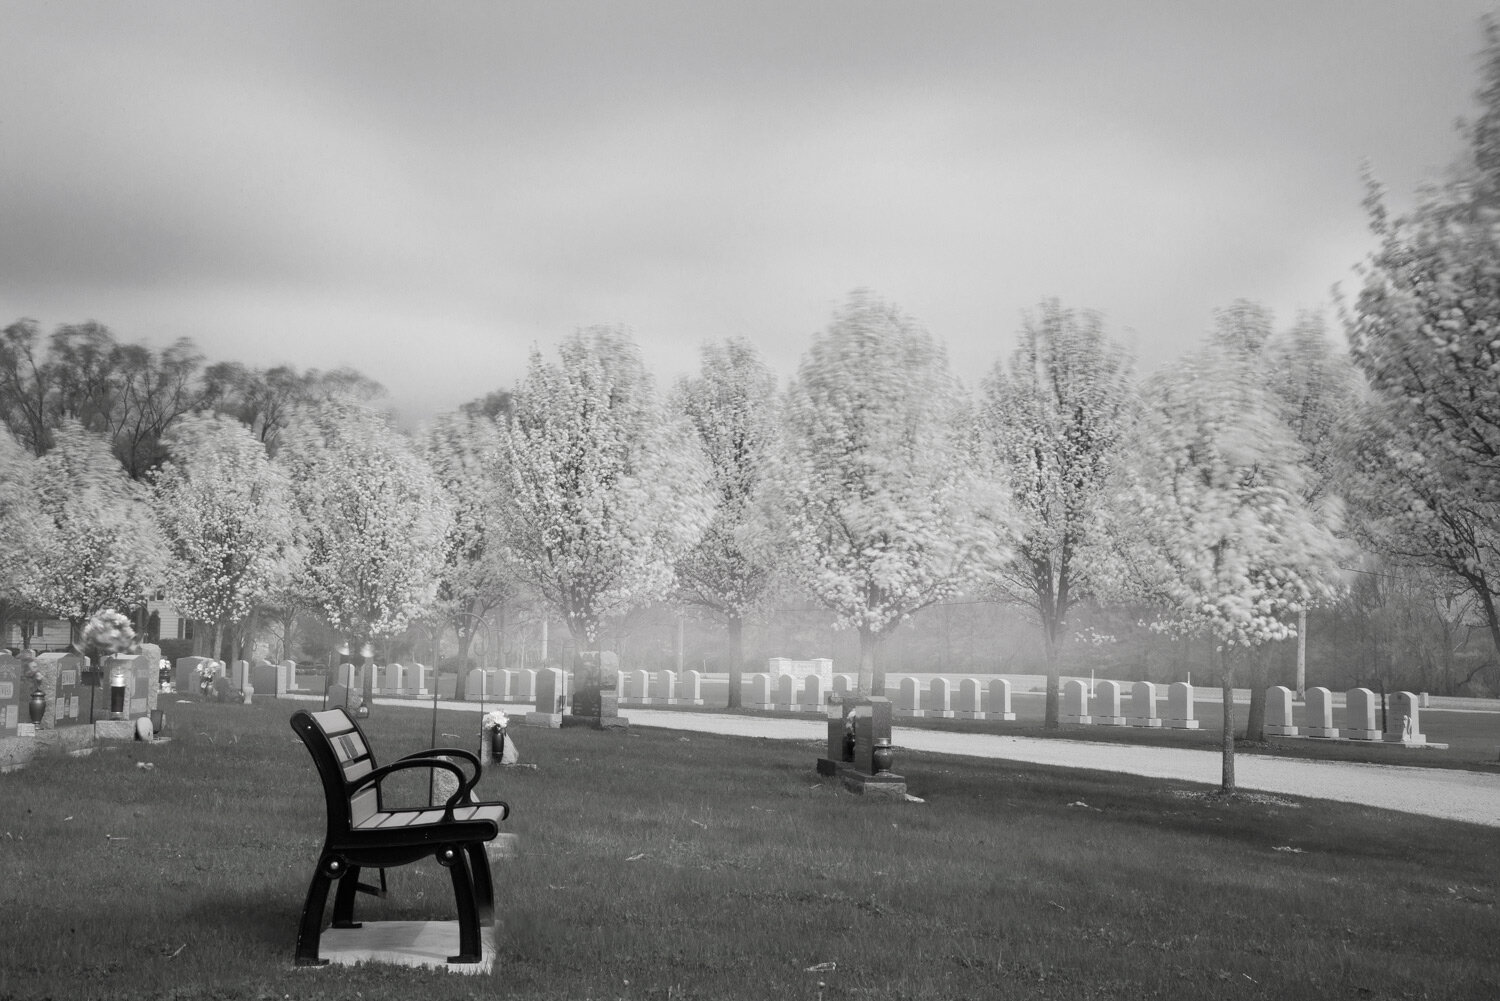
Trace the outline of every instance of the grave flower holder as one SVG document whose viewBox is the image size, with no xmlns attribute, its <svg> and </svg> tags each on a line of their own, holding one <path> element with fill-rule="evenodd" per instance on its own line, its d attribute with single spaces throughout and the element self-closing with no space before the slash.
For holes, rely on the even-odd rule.
<svg viewBox="0 0 1500 1001">
<path fill-rule="evenodd" d="M 125 666 L 116 664 L 110 669 L 110 720 L 123 720 L 127 718 L 126 707 L 126 687 L 127 681 Z"/>
<path fill-rule="evenodd" d="M 39 687 L 32 691 L 28 704 L 28 711 L 29 719 L 32 724 L 40 724 L 44 718 L 47 702 L 45 693 Z"/>
</svg>

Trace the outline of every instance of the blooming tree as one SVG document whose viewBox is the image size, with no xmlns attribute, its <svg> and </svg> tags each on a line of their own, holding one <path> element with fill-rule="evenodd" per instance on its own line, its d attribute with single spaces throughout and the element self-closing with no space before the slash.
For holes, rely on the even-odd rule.
<svg viewBox="0 0 1500 1001">
<path fill-rule="evenodd" d="M 350 399 L 337 398 L 301 410 L 285 429 L 277 462 L 284 463 L 296 503 L 306 523 L 306 582 L 330 625 L 346 634 L 356 649 L 371 640 L 398 635 L 412 619 L 429 610 L 435 600 L 443 564 L 444 543 L 453 514 L 430 467 L 386 417 Z"/>
<path fill-rule="evenodd" d="M 1481 116 L 1467 128 L 1468 148 L 1449 179 L 1422 192 L 1415 208 L 1403 218 L 1388 217 L 1380 191 L 1372 184 L 1367 206 L 1380 245 L 1363 270 L 1364 284 L 1346 321 L 1354 359 L 1377 397 L 1378 438 L 1367 435 L 1360 450 L 1365 485 L 1379 490 L 1368 507 L 1387 551 L 1405 561 L 1440 569 L 1477 600 L 1496 650 L 1500 651 L 1500 450 L 1500 141 L 1500 25 L 1487 20 Z"/>
<path fill-rule="evenodd" d="M 774 587 L 778 552 L 760 500 L 776 434 L 776 379 L 748 342 L 731 340 L 704 346 L 700 375 L 680 381 L 675 396 L 675 406 L 687 419 L 708 461 L 715 504 L 712 518 L 702 538 L 677 564 L 680 599 L 723 617 L 726 624 L 729 677 L 728 707 L 739 708 L 743 661 L 742 629 L 745 619 L 759 610 Z"/>
<path fill-rule="evenodd" d="M 25 602 L 72 622 L 76 633 L 84 621 L 101 608 L 133 608 L 143 603 L 149 593 L 160 585 L 162 543 L 143 484 L 130 480 L 112 453 L 109 440 L 66 420 L 54 431 L 54 447 L 34 463 L 30 485 L 40 518 L 28 575 L 21 581 L 20 594 Z"/>
<path fill-rule="evenodd" d="M 167 548 L 165 576 L 167 598 L 183 613 L 214 626 L 213 657 L 220 657 L 225 629 L 245 622 L 262 602 L 284 586 L 300 560 L 295 529 L 298 523 L 284 469 L 271 463 L 261 442 L 241 423 L 223 415 L 201 414 L 180 419 L 165 438 L 169 459 L 153 477 L 153 505 Z"/>
<path fill-rule="evenodd" d="M 1358 376 L 1347 353 L 1336 351 L 1327 339 L 1322 316 L 1304 313 L 1288 331 L 1271 339 L 1263 352 L 1268 386 L 1276 403 L 1280 419 L 1292 431 L 1302 449 L 1304 478 L 1302 499 L 1316 512 L 1336 496 L 1333 489 L 1344 474 L 1342 458 L 1346 439 L 1345 425 L 1350 415 L 1360 410 Z M 1306 608 L 1298 612 L 1296 690 L 1300 697 L 1306 688 Z M 1261 732 L 1255 705 L 1263 705 L 1264 686 L 1260 686 L 1260 698 L 1253 698 L 1249 731 L 1254 736 Z"/>
<path fill-rule="evenodd" d="M 1056 647 L 1067 616 L 1089 587 L 1090 536 L 1097 524 L 1096 510 L 1106 495 L 1107 474 L 1134 413 L 1129 352 L 1106 336 L 1097 314 L 1064 309 L 1056 300 L 1044 303 L 1038 315 L 1028 318 L 1008 366 L 998 362 L 984 383 L 979 418 L 980 435 L 1011 492 L 1016 547 L 1014 556 L 994 573 L 993 584 L 1005 598 L 1032 608 L 1043 628 L 1047 667 L 1046 726 L 1059 726 L 1059 680 Z"/>
<path fill-rule="evenodd" d="M 787 394 L 782 439 L 775 466 L 776 513 L 788 542 L 788 571 L 835 613 L 837 624 L 858 630 L 860 640 L 859 692 L 881 694 L 884 690 L 884 668 L 876 663 L 876 644 L 906 617 L 975 583 L 981 573 L 1009 556 L 1009 505 L 1003 488 L 978 469 L 965 394 L 948 369 L 945 353 L 926 332 L 893 306 L 864 291 L 854 293 L 809 349 Z"/>
<path fill-rule="evenodd" d="M 657 397 L 632 340 L 612 327 L 581 331 L 563 343 L 558 361 L 550 364 L 534 351 L 527 375 L 514 394 L 512 420 L 499 434 L 508 489 L 502 519 L 521 579 L 565 621 L 580 651 L 593 646 L 602 619 L 668 593 L 674 582 L 674 566 L 707 527 L 712 507 L 704 459 L 683 423 L 670 417 Z"/>
<path fill-rule="evenodd" d="M 434 611 L 453 627 L 458 638 L 460 662 L 464 661 L 481 623 L 492 613 L 503 615 L 507 605 L 518 597 L 519 587 L 513 556 L 502 532 L 500 516 L 504 500 L 504 463 L 498 427 L 488 418 L 460 414 L 440 416 L 427 430 L 422 443 L 425 455 L 454 513 L 444 544 L 444 559 Z M 464 696 L 465 672 L 460 672 L 457 695 Z"/>
<path fill-rule="evenodd" d="M 1110 509 L 1114 589 L 1158 604 L 1164 612 L 1160 627 L 1181 634 L 1209 636 L 1219 654 L 1224 711 L 1222 788 L 1234 792 L 1233 666 L 1224 653 L 1294 636 L 1295 626 L 1287 619 L 1312 601 L 1330 596 L 1342 550 L 1330 511 L 1315 513 L 1305 499 L 1300 445 L 1281 421 L 1259 373 L 1250 371 L 1243 353 L 1209 349 L 1147 384 L 1142 418 L 1122 455 L 1117 476 L 1119 496 Z"/>
<path fill-rule="evenodd" d="M 32 486 L 36 472 L 36 462 L 8 432 L 0 430 L 0 538 L 6 541 L 0 548 L 0 633 L 4 633 L 8 619 L 17 612 L 24 614 L 20 596 L 23 581 L 31 576 L 42 525 L 40 509 Z"/>
</svg>

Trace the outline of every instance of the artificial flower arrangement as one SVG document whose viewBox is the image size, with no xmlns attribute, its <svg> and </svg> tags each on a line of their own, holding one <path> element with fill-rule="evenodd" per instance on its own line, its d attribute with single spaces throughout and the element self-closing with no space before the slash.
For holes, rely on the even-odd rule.
<svg viewBox="0 0 1500 1001">
<path fill-rule="evenodd" d="M 24 678 L 32 684 L 34 693 L 44 693 L 44 675 L 40 668 L 36 659 L 32 656 L 24 661 L 25 665 L 22 672 Z"/>
<path fill-rule="evenodd" d="M 487 712 L 482 723 L 486 729 L 497 729 L 504 731 L 508 726 L 509 720 L 507 715 L 503 711 L 496 710 Z"/>
<path fill-rule="evenodd" d="M 124 615 L 112 609 L 103 609 L 93 615 L 84 627 L 83 636 L 85 647 L 93 656 L 103 657 L 124 652 L 134 644 L 136 636 L 129 619 Z"/>
</svg>

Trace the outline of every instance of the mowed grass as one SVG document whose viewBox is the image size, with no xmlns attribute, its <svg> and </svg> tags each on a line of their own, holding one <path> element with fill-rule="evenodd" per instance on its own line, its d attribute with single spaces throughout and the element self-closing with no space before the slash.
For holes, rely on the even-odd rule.
<svg viewBox="0 0 1500 1001">
<path fill-rule="evenodd" d="M 323 832 L 323 801 L 310 759 L 285 722 L 297 705 L 264 699 L 252 707 L 168 704 L 170 744 L 127 744 L 83 758 L 47 757 L 0 778 L 0 847 L 7 862 L 0 890 L 0 998 L 551 998 L 588 999 L 1479 998 L 1500 996 L 1497 830 L 1331 803 L 1259 797 L 1225 801 L 1187 784 L 932 755 L 906 755 L 899 764 L 920 804 L 856 797 L 815 776 L 816 745 L 662 731 L 513 730 L 528 769 L 491 769 L 481 790 L 512 802 L 520 856 L 495 863 L 503 913 L 495 973 L 475 978 L 386 967 L 295 969 L 291 963 L 296 922 Z M 361 898 L 361 915 L 371 920 L 452 917 L 447 872 L 428 862 L 391 871 L 389 899 Z M 366 729 L 385 761 L 429 744 L 430 713 L 378 706 Z M 473 746 L 475 715 L 440 712 L 438 730 Z"/>
</svg>

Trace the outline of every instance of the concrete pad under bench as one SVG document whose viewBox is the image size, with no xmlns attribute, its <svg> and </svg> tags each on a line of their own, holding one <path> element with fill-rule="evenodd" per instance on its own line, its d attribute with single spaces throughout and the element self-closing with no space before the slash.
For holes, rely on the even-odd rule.
<svg viewBox="0 0 1500 1001">
<path fill-rule="evenodd" d="M 449 964 L 446 957 L 459 951 L 459 929 L 457 920 L 445 921 L 407 921 L 363 922 L 362 927 L 346 929 L 330 927 L 322 933 L 318 957 L 332 965 L 350 966 L 362 963 L 374 963 L 444 970 L 465 974 L 486 974 L 492 972 L 496 955 L 494 924 L 480 927 L 481 961 L 475 963 Z M 323 967 L 311 966 L 300 969 L 319 969 Z"/>
</svg>

